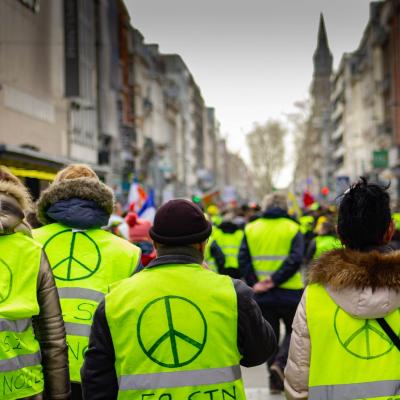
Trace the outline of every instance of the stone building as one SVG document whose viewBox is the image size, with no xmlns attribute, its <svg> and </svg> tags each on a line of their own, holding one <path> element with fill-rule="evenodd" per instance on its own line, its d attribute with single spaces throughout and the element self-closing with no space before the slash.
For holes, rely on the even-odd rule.
<svg viewBox="0 0 400 400">
<path fill-rule="evenodd" d="M 185 197 L 189 197 L 196 186 L 196 172 L 194 166 L 194 160 L 192 156 L 192 152 L 194 148 L 194 137 L 192 136 L 193 126 L 191 104 L 191 88 L 190 83 L 192 79 L 190 71 L 180 56 L 175 54 L 170 54 L 161 56 L 165 66 L 165 73 L 170 82 L 173 82 L 176 92 L 175 91 L 176 102 L 179 106 L 180 124 L 179 134 L 176 137 L 176 158 L 175 163 L 176 167 L 176 196 Z"/>
<path fill-rule="evenodd" d="M 321 13 L 319 25 L 317 47 L 313 56 L 313 63 L 314 67 L 313 78 L 311 85 L 311 117 L 310 134 L 311 138 L 310 142 L 311 148 L 307 150 L 313 160 L 312 173 L 313 188 L 317 190 L 329 184 L 331 173 L 330 162 L 329 164 L 331 146 L 330 137 L 331 128 L 330 123 L 331 106 L 330 102 L 331 88 L 331 79 L 333 63 L 333 57 L 329 48 L 325 24 L 323 15 Z"/>
<path fill-rule="evenodd" d="M 176 196 L 185 197 L 215 189 L 227 182 L 227 151 L 225 143 L 219 136 L 219 126 L 214 109 L 207 108 L 200 88 L 180 55 L 161 55 L 157 45 L 146 44 L 141 33 L 132 27 L 129 13 L 123 0 L 30 0 L 0 0 L 0 163 L 8 165 L 27 182 L 35 196 L 52 180 L 56 171 L 65 164 L 72 162 L 84 162 L 90 164 L 105 182 L 111 185 L 117 193 L 117 197 L 123 201 L 134 175 L 146 185 L 155 189 L 157 204 Z"/>
<path fill-rule="evenodd" d="M 129 26 L 129 16 L 122 1 L 115 0 L 83 1 L 43 0 L 39 2 L 5 0 L 0 2 L 0 145 L 0 162 L 20 170 L 15 173 L 24 173 L 35 196 L 61 166 L 70 162 L 84 162 L 90 164 L 103 179 L 118 189 L 134 167 L 133 152 L 135 139 L 131 114 L 129 64 L 129 42 L 126 33 Z M 26 4 L 37 5 L 30 8 Z"/>
<path fill-rule="evenodd" d="M 390 170 L 389 177 L 392 183 L 392 192 L 398 202 L 400 198 L 400 92 L 400 0 L 388 0 L 384 2 L 380 15 L 380 21 L 382 29 L 381 39 L 383 56 L 383 79 L 380 87 L 383 93 L 384 99 L 384 131 L 390 135 L 392 142 L 388 157 L 388 166 Z"/>
<path fill-rule="evenodd" d="M 398 146 L 396 142 L 396 84 L 399 74 L 399 68 L 396 63 L 396 56 L 399 51 L 395 44 L 398 39 L 398 31 L 392 27 L 394 22 L 399 13 L 398 2 L 388 1 L 384 2 L 371 2 L 370 7 L 370 17 L 357 50 L 351 53 L 347 53 L 343 56 L 339 67 L 332 80 L 333 85 L 332 102 L 332 122 L 333 126 L 332 139 L 333 146 L 332 159 L 335 170 L 336 183 L 344 182 L 348 184 L 361 176 L 367 176 L 374 180 L 392 180 L 392 197 L 398 197 L 397 173 L 398 167 Z"/>
<path fill-rule="evenodd" d="M 70 152 L 68 134 L 67 102 L 64 96 L 65 89 L 63 80 L 64 58 L 63 1 L 57 0 L 44 0 L 29 8 L 22 1 L 10 0 L 2 0 L 0 6 L 0 163 L 12 167 L 14 172 L 26 180 L 33 193 L 36 197 L 46 181 L 51 180 L 54 173 L 66 160 Z"/>
</svg>

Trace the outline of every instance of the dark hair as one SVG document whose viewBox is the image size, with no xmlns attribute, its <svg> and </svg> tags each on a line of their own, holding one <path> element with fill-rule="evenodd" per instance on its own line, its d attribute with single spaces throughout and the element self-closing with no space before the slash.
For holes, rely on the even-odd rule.
<svg viewBox="0 0 400 400">
<path fill-rule="evenodd" d="M 390 201 L 390 197 L 387 191 L 390 185 L 384 187 L 378 184 L 368 183 L 367 178 L 361 177 L 359 181 L 351 186 L 343 195 L 339 206 L 338 219 L 338 233 L 343 243 L 349 248 L 357 250 L 364 250 L 370 247 L 381 245 L 385 234 L 390 224 L 391 218 Z"/>
</svg>

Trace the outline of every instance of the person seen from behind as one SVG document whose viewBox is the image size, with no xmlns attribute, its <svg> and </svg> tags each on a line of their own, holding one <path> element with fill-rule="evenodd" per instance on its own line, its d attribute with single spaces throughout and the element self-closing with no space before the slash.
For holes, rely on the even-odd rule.
<svg viewBox="0 0 400 400">
<path fill-rule="evenodd" d="M 52 268 L 59 294 L 66 328 L 69 353 L 69 365 L 72 384 L 72 399 L 81 399 L 80 372 L 88 342 L 93 315 L 98 305 L 108 291 L 110 285 L 133 274 L 140 261 L 140 250 L 128 241 L 102 229 L 106 225 L 113 210 L 114 200 L 113 192 L 103 183 L 89 166 L 82 164 L 72 164 L 58 172 L 53 183 L 42 193 L 38 202 L 38 217 L 44 226 L 33 231 L 34 238 L 41 243 Z"/>
<path fill-rule="evenodd" d="M 283 391 L 284 370 L 288 354 L 292 322 L 303 291 L 303 284 L 300 271 L 304 250 L 303 236 L 298 223 L 293 220 L 288 214 L 288 204 L 286 194 L 282 192 L 275 192 L 266 196 L 263 203 L 264 213 L 257 219 L 246 226 L 244 238 L 242 242 L 239 254 L 239 268 L 246 281 L 253 289 L 256 294 L 255 298 L 261 309 L 264 317 L 272 326 L 279 342 L 281 320 L 285 326 L 285 336 L 277 352 L 268 361 L 268 367 L 270 374 L 270 387 L 271 393 L 278 393 Z"/>
<path fill-rule="evenodd" d="M 0 399 L 21 399 L 40 400 L 44 398 L 52 400 L 70 399 L 70 384 L 68 370 L 68 354 L 65 336 L 65 330 L 57 291 L 48 261 L 40 245 L 32 239 L 30 226 L 25 222 L 25 216 L 31 209 L 31 199 L 24 185 L 7 168 L 0 166 L 0 342 Z"/>
<path fill-rule="evenodd" d="M 322 223 L 318 230 L 317 235 L 310 243 L 307 250 L 305 260 L 306 264 L 308 264 L 312 261 L 317 259 L 324 253 L 331 250 L 341 247 L 341 244 L 336 234 L 336 227 L 331 221 L 327 220 Z"/>
<path fill-rule="evenodd" d="M 218 266 L 218 273 L 228 275 L 239 280 L 241 277 L 238 260 L 239 249 L 244 235 L 243 230 L 235 221 L 235 216 L 233 212 L 228 212 L 223 215 L 221 224 L 214 231 L 212 237 L 210 248 L 210 252 L 214 257 L 215 261 Z M 222 252 L 221 263 L 218 257 Z M 214 246 L 219 248 L 219 251 L 214 249 Z"/>
<path fill-rule="evenodd" d="M 309 275 L 309 283 L 295 316 L 288 362 L 285 372 L 285 390 L 288 399 L 393 399 L 400 396 L 400 341 L 398 336 L 400 329 L 400 252 L 395 252 L 388 246 L 395 228 L 391 217 L 390 198 L 386 188 L 362 178 L 344 193 L 339 206 L 337 232 L 344 247 L 323 254 L 311 268 Z"/>
<path fill-rule="evenodd" d="M 239 365 L 248 367 L 262 364 L 276 350 L 276 340 L 270 326 L 263 318 L 259 308 L 253 299 L 252 291 L 242 281 L 214 273 L 203 266 L 204 253 L 207 240 L 211 233 L 211 224 L 197 205 L 187 200 L 171 200 L 158 209 L 150 234 L 157 248 L 157 258 L 133 277 L 120 282 L 101 302 L 94 317 L 89 346 L 82 371 L 82 380 L 85 399 L 104 400 L 153 397 L 157 399 L 233 398 L 246 399 Z"/>
<path fill-rule="evenodd" d="M 135 204 L 133 203 L 129 206 L 129 211 L 126 216 L 125 220 L 129 228 L 129 240 L 140 248 L 142 253 L 141 258 L 141 263 L 143 267 L 153 260 L 156 256 L 156 252 L 149 234 L 152 225 L 150 221 L 140 218 L 135 211 Z"/>
</svg>

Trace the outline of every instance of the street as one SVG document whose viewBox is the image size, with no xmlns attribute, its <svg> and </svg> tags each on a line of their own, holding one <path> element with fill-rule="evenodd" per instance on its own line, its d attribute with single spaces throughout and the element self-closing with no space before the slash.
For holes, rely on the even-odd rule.
<svg viewBox="0 0 400 400">
<path fill-rule="evenodd" d="M 327 1 L 133 0 L 0 0 L 0 399 L 47 399 L 70 400 L 97 399 L 186 400 L 283 400 L 291 398 L 350 400 L 365 399 L 400 400 L 400 0 Z"/>
<path fill-rule="evenodd" d="M 242 368 L 242 373 L 246 391 L 247 399 L 250 400 L 279 400 L 284 399 L 284 395 L 271 395 L 269 391 L 268 384 L 268 378 L 265 365 L 262 365 L 257 367 L 251 368 Z"/>
</svg>

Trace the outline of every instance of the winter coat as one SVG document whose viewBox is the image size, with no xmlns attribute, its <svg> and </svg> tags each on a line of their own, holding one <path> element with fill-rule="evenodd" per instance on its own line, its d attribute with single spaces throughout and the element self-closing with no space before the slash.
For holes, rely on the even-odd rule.
<svg viewBox="0 0 400 400">
<path fill-rule="evenodd" d="M 81 230 L 96 231 L 107 225 L 110 216 L 113 210 L 114 202 L 114 196 L 112 190 L 96 178 L 82 177 L 55 182 L 42 192 L 39 200 L 37 204 L 37 210 L 38 218 L 43 225 L 55 223 L 59 223 L 73 229 Z M 128 241 L 109 232 L 104 232 L 103 238 L 108 236 L 107 240 L 110 245 L 107 249 L 109 256 L 118 261 L 121 254 L 129 265 L 120 266 L 118 263 L 108 264 L 102 263 L 99 268 L 110 271 L 114 268 L 118 268 L 125 273 L 117 274 L 123 279 L 131 276 L 140 264 L 140 255 L 138 258 L 139 249 Z M 105 281 L 102 283 L 107 287 L 112 284 L 114 280 Z M 34 236 L 40 234 L 40 231 L 46 227 L 42 227 L 34 231 Z M 70 244 L 68 241 L 62 250 L 69 249 Z M 105 249 L 100 249 L 103 253 L 105 259 Z M 111 276 L 111 274 L 105 274 L 104 276 Z M 128 253 L 128 257 L 124 256 Z"/>
<path fill-rule="evenodd" d="M 302 233 L 299 231 L 292 241 L 290 251 L 287 258 L 283 262 L 280 268 L 270 276 L 276 287 L 264 293 L 255 296 L 256 302 L 267 304 L 273 307 L 279 307 L 283 306 L 296 307 L 300 300 L 302 295 L 302 290 L 281 289 L 278 286 L 288 280 L 300 269 L 304 252 L 304 241 Z M 245 236 L 242 242 L 238 259 L 240 272 L 249 286 L 253 286 L 258 280 L 252 264 L 252 260 L 246 236 Z M 279 218 L 284 218 L 293 219 L 283 209 L 277 208 L 266 210 L 260 218 L 272 219 Z"/>
<path fill-rule="evenodd" d="M 126 216 L 125 220 L 129 227 L 129 240 L 134 243 L 143 242 L 141 241 L 153 242 L 149 235 L 150 230 L 152 225 L 149 221 L 139 218 L 135 212 L 130 211 Z"/>
<path fill-rule="evenodd" d="M 310 270 L 309 277 L 310 283 L 318 283 L 324 286 L 335 303 L 353 317 L 363 319 L 372 319 L 384 317 L 400 307 L 400 252 L 392 250 L 388 247 L 383 247 L 376 250 L 365 252 L 359 252 L 347 249 L 336 250 L 323 254 Z M 305 300 L 306 296 L 306 291 L 303 296 L 294 319 L 288 362 L 285 371 L 285 391 L 288 399 L 299 400 L 308 398 L 308 383 L 311 351 Z"/>
<path fill-rule="evenodd" d="M 81 372 L 84 397 L 91 400 L 108 400 L 117 398 L 118 388 L 118 382 L 115 369 L 115 356 L 113 344 L 105 313 L 105 302 L 103 301 L 99 306 L 94 317 L 88 350 L 85 355 L 85 362 Z M 277 346 L 275 336 L 271 327 L 262 317 L 261 311 L 253 299 L 252 291 L 242 281 L 233 279 L 233 284 L 237 297 L 238 319 L 237 330 L 237 342 L 239 351 L 242 356 L 241 365 L 251 367 L 265 362 L 274 352 Z M 196 250 L 186 247 L 159 249 L 158 258 L 145 268 L 150 268 L 165 264 L 202 264 L 202 257 Z"/>
<path fill-rule="evenodd" d="M 37 283 L 37 298 L 40 311 L 39 315 L 33 317 L 33 326 L 35 334 L 40 346 L 44 379 L 45 399 L 59 400 L 68 399 L 70 395 L 70 385 L 68 367 L 68 354 L 65 336 L 65 329 L 60 307 L 59 299 L 52 272 L 45 254 L 42 254 Z M 27 210 L 29 198 L 23 186 L 17 186 L 8 182 L 0 181 L 0 236 L 20 232 L 31 237 L 30 226 L 24 221 L 24 214 Z M 43 395 L 39 394 L 29 398 L 31 400 L 43 400 Z"/>
</svg>

